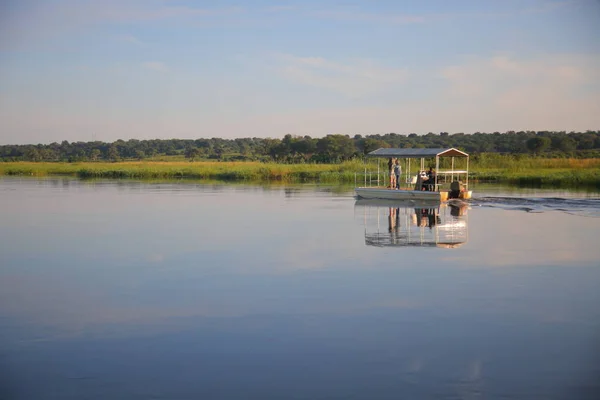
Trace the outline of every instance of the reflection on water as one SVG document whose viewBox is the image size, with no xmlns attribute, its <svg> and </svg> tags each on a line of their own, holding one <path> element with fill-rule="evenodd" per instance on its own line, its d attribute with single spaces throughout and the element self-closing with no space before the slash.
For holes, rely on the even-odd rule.
<svg viewBox="0 0 600 400">
<path fill-rule="evenodd" d="M 528 193 L 527 200 L 473 200 L 468 206 L 355 202 L 351 188 L 273 185 L 266 186 L 160 182 L 0 179 L 0 399 L 399 399 L 497 399 L 597 399 L 600 392 L 600 274 L 600 218 L 586 218 L 600 207 L 584 198 L 577 203 L 551 200 L 534 206 L 544 212 L 523 212 L 516 203 L 526 201 L 531 208 L 536 197 Z M 450 250 L 429 247 L 443 244 L 454 247 Z"/>
<path fill-rule="evenodd" d="M 467 212 L 469 204 L 456 199 L 447 203 L 437 204 L 417 203 L 411 201 L 370 200 L 360 199 L 355 202 L 355 209 L 362 209 L 364 220 L 365 245 L 382 247 L 391 246 L 431 246 L 443 248 L 456 248 L 468 242 L 468 221 Z"/>
</svg>

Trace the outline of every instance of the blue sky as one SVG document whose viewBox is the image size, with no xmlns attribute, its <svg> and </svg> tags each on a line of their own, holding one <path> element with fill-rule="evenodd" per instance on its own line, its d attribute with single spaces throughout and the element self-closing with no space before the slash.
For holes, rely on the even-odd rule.
<svg viewBox="0 0 600 400">
<path fill-rule="evenodd" d="M 499 131 L 516 130 L 600 130 L 600 2 L 594 0 L 414 1 L 195 1 L 159 0 L 106 1 L 68 0 L 7 0 L 0 4 L 0 143 L 47 143 L 64 140 L 75 141 L 160 138 L 239 137 L 281 137 L 287 133 L 317 137 L 332 133 L 353 134 Z"/>
</svg>

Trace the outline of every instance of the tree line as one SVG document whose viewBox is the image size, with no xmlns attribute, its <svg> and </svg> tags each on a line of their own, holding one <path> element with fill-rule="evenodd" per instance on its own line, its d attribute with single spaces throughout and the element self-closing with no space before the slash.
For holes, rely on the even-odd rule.
<svg viewBox="0 0 600 400">
<path fill-rule="evenodd" d="M 218 138 L 202 139 L 189 139 L 119 140 L 109 143 L 99 141 L 85 142 L 70 142 L 30 145 L 0 145 L 0 161 L 61 161 L 66 162 L 139 160 L 150 159 L 162 156 L 183 156 L 190 160 L 206 159 L 228 161 L 242 160 L 271 161 L 286 163 L 333 163 L 361 157 L 369 152 L 382 147 L 417 148 L 444 147 L 455 147 L 471 154 L 488 153 L 532 154 L 538 156 L 565 157 L 600 157 L 600 131 L 588 131 L 584 132 L 544 131 L 515 131 L 487 133 L 476 132 L 472 134 L 442 132 L 419 135 L 415 133 L 405 134 L 388 133 L 363 136 L 359 134 L 353 136 L 333 134 L 320 138 L 286 135 L 282 139 L 266 138 L 248 138 L 228 139 Z"/>
</svg>

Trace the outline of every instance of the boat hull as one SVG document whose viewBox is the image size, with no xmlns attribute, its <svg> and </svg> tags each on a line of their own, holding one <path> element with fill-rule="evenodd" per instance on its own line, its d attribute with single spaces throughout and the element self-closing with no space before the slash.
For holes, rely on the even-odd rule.
<svg viewBox="0 0 600 400">
<path fill-rule="evenodd" d="M 395 190 L 384 188 L 360 187 L 355 189 L 357 195 L 362 198 L 367 199 L 403 200 L 420 200 L 434 202 L 441 202 L 447 200 L 447 192 L 422 191 L 410 190 Z"/>
</svg>

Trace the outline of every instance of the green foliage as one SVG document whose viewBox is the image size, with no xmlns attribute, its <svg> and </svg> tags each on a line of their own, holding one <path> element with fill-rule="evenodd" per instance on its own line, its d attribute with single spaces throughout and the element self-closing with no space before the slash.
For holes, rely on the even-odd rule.
<svg viewBox="0 0 600 400">
<path fill-rule="evenodd" d="M 547 137 L 540 136 L 536 136 L 531 138 L 527 140 L 526 145 L 529 150 L 534 154 L 539 154 L 549 148 L 551 143 L 551 139 Z"/>
<path fill-rule="evenodd" d="M 323 161 L 335 161 L 333 162 L 347 161 L 356 155 L 356 148 L 352 139 L 351 139 L 346 135 L 328 135 L 323 138 L 318 140 L 317 145 L 317 149 L 323 157 Z"/>
<path fill-rule="evenodd" d="M 153 140 L 118 140 L 112 143 L 99 142 L 68 142 L 32 145 L 0 145 L 0 161 L 40 161 L 65 162 L 143 160 L 187 160 L 253 161 L 274 162 L 287 164 L 310 163 L 337 163 L 363 157 L 366 153 L 381 147 L 415 148 L 438 147 L 455 147 L 474 155 L 485 153 L 512 154 L 533 154 L 551 157 L 572 157 L 581 158 L 600 157 L 600 131 L 573 132 L 527 131 L 510 131 L 503 133 L 495 132 L 490 134 L 478 132 L 471 134 L 441 132 L 437 134 L 430 132 L 425 135 L 411 133 L 407 135 L 394 133 L 352 136 L 333 134 L 320 138 L 286 135 L 281 139 L 261 138 L 244 138 L 230 139 L 216 138 Z"/>
<path fill-rule="evenodd" d="M 185 158 L 191 159 L 189 160 L 192 161 L 196 158 L 200 157 L 201 155 L 201 151 L 199 148 L 190 146 L 190 147 L 187 148 L 185 152 Z"/>
</svg>

